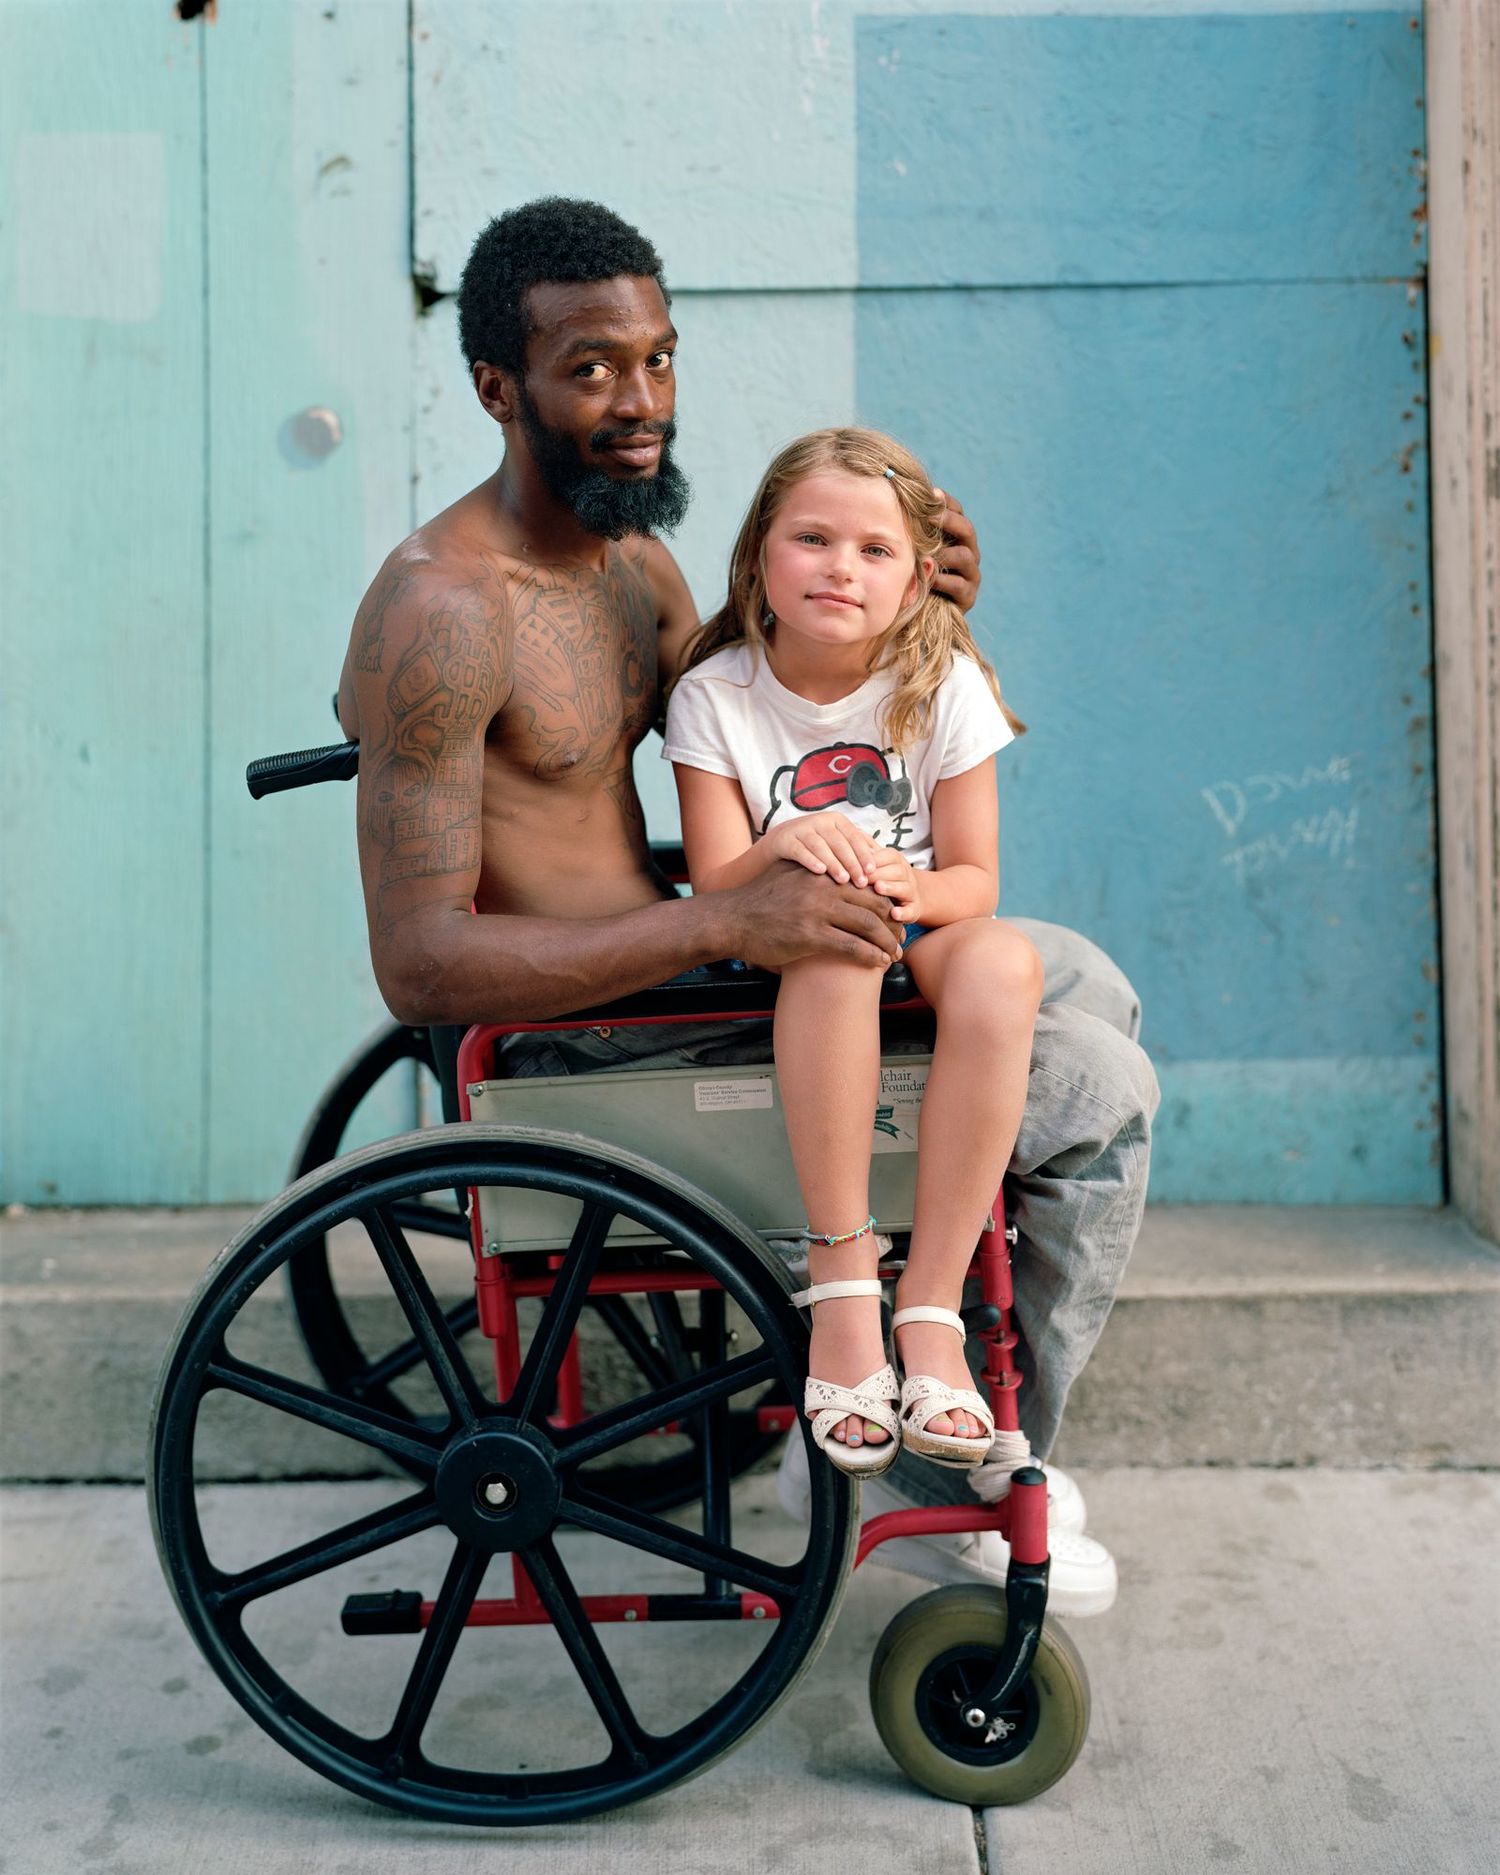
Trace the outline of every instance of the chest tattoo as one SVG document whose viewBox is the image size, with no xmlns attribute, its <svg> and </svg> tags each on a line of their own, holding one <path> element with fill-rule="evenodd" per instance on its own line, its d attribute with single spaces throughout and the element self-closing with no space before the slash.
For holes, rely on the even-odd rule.
<svg viewBox="0 0 1500 1875">
<path fill-rule="evenodd" d="M 637 742 L 655 716 L 656 604 L 643 568 L 612 547 L 605 573 L 532 571 L 517 592 L 514 615 L 512 712 L 530 744 L 534 772 L 540 780 L 572 775 L 596 779 L 617 766 L 620 742 Z"/>
</svg>

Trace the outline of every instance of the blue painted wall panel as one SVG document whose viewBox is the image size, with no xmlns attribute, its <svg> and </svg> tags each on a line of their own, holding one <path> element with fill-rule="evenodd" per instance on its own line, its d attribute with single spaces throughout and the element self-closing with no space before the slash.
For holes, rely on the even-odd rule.
<svg viewBox="0 0 1500 1875">
<path fill-rule="evenodd" d="M 406 0 L 368 0 L 344 9 L 266 0 L 254 8 L 227 7 L 207 38 L 207 170 L 210 208 L 208 373 L 213 421 L 208 484 L 210 684 L 207 1195 L 217 1202 L 274 1191 L 285 1176 L 304 1116 L 338 1064 L 385 1013 L 371 976 L 355 850 L 353 787 L 329 786 L 252 802 L 242 780 L 247 759 L 280 749 L 336 739 L 329 699 L 337 683 L 356 601 L 386 553 L 412 526 L 410 467 L 412 301 L 405 208 L 408 170 Z M 330 411 L 340 440 L 325 452 L 297 446 L 296 418 L 310 408 Z M 415 1123 L 415 1084 L 408 1080 L 381 1103 L 386 1132 Z"/>
<path fill-rule="evenodd" d="M 197 33 L 155 11 L 144 35 L 142 10 L 70 3 L 6 8 L 0 75 L 0 308 L 0 397 L 6 444 L 0 464 L 0 562 L 4 567 L 0 669 L 0 1082 L 4 1148 L 0 1198 L 36 1203 L 193 1201 L 203 1195 L 204 866 L 204 462 L 201 84 Z"/>
<path fill-rule="evenodd" d="M 1412 225 L 1392 146 L 1403 114 L 1392 73 L 1416 96 L 1421 83 L 1405 21 L 1376 17 L 1129 21 L 922 18 L 860 22 L 860 266 L 868 283 L 927 278 L 927 291 L 862 291 L 856 313 L 859 413 L 911 441 L 977 516 L 987 573 L 978 623 L 1030 735 L 1004 758 L 1003 889 L 1010 908 L 1081 927 L 1114 953 L 1140 987 L 1165 1091 L 1154 1190 L 1158 1198 L 1435 1202 L 1442 1196 L 1422 299 L 1406 280 L 1327 277 L 1408 269 Z M 1323 98 L 1334 126 L 1360 124 L 1359 136 L 1258 143 L 1269 71 L 1291 100 Z M 1187 160 L 1173 122 L 1194 102 L 1219 155 L 1181 181 L 1175 227 L 1149 183 Z M 1032 114 L 1071 46 L 1088 121 L 1053 141 Z M 913 138 L 932 174 L 964 179 L 964 216 L 910 212 Z M 1156 126 L 1139 100 L 1163 91 L 1168 48 L 1212 65 L 1212 83 L 1181 88 Z M 1241 199 L 1249 225 L 1276 207 L 1270 269 L 1222 238 Z M 944 283 L 999 269 L 1002 250 L 1040 289 L 962 290 Z M 1375 99 L 1387 137 L 1385 189 L 1371 160 Z M 1132 275 L 1162 281 L 1125 290 L 1054 283 Z M 913 94 L 897 120 L 888 111 L 893 69 Z M 1098 90 L 1113 65 L 1116 105 Z"/>
<path fill-rule="evenodd" d="M 446 291 L 454 291 L 476 232 L 500 208 L 548 193 L 602 199 L 649 231 L 677 288 L 813 288 L 856 281 L 851 5 L 842 0 L 504 0 L 413 0 L 416 265 Z"/>
<path fill-rule="evenodd" d="M 1062 284 L 1401 276 L 1413 271 L 1423 252 L 1420 194 L 1422 52 L 1409 14 L 1347 7 L 1335 11 L 1222 17 L 1025 18 L 972 15 L 861 18 L 857 21 L 860 279 L 865 285 Z"/>
<path fill-rule="evenodd" d="M 860 412 L 918 446 L 944 483 L 969 494 L 985 548 L 985 584 L 976 621 L 1031 732 L 1005 760 L 1010 808 L 1004 837 L 1010 889 L 1030 907 L 1090 930 L 1118 954 L 1146 994 L 1155 1046 L 1167 1057 L 1365 1053 L 1431 1043 L 1433 923 L 1423 477 L 1417 452 L 1403 475 L 1416 319 L 1401 285 L 1143 292 L 871 294 L 859 298 Z"/>
</svg>

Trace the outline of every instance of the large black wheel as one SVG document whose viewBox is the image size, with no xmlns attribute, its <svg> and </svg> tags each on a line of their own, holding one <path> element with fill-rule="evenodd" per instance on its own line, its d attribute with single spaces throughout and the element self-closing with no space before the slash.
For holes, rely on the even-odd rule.
<svg viewBox="0 0 1500 1875">
<path fill-rule="evenodd" d="M 877 1728 L 890 1754 L 913 1780 L 938 1796 L 979 1807 L 1016 1804 L 1042 1793 L 1064 1775 L 1081 1750 L 1090 1721 L 1088 1674 L 1070 1637 L 1056 1623 L 1045 1623 L 1032 1671 L 1012 1702 L 992 1726 L 975 1729 L 965 1716 L 990 1679 L 1006 1633 L 1007 1611 L 1003 1593 L 978 1583 L 937 1589 L 906 1606 L 888 1625 L 872 1658 L 869 1695 Z"/>
<path fill-rule="evenodd" d="M 351 1269 L 326 1234 L 311 1237 L 286 1266 L 287 1287 L 300 1334 L 317 1373 L 334 1391 L 401 1419 L 429 1421 L 436 1407 L 421 1369 L 420 1351 L 387 1294 L 351 1288 Z M 417 1111 L 435 1124 L 444 1110 L 429 1032 L 393 1023 L 379 1030 L 345 1063 L 323 1094 L 302 1136 L 291 1172 L 294 1181 L 348 1151 L 395 1084 L 409 1103 L 414 1080 Z M 590 1302 L 581 1321 L 586 1393 L 601 1404 L 627 1397 L 639 1387 L 685 1377 L 697 1324 L 673 1294 L 667 1294 L 639 1301 L 611 1297 Z M 460 1193 L 440 1192 L 404 1204 L 400 1220 L 430 1283 L 443 1299 L 450 1328 L 470 1365 L 483 1370 L 490 1356 L 477 1328 L 468 1227 Z M 600 1490 L 649 1509 L 666 1510 L 692 1499 L 699 1468 L 692 1427 L 644 1446 L 600 1481 Z M 771 1394 L 738 1402 L 727 1428 L 734 1476 L 770 1454 L 782 1435 L 764 1426 L 757 1408 L 772 1402 Z"/>
<path fill-rule="evenodd" d="M 852 1487 L 832 1466 L 814 1463 L 807 1533 L 750 1522 L 749 1541 L 731 1530 L 727 1423 L 737 1401 L 771 1382 L 793 1394 L 805 1373 L 806 1328 L 788 1304 L 790 1280 L 758 1238 L 715 1201 L 642 1159 L 570 1134 L 458 1124 L 369 1146 L 299 1181 L 245 1227 L 204 1276 L 168 1349 L 154 1401 L 150 1476 L 151 1512 L 159 1555 L 181 1613 L 208 1660 L 251 1717 L 305 1764 L 363 1796 L 427 1818 L 496 1826 L 564 1821 L 632 1802 L 705 1768 L 769 1715 L 817 1655 L 847 1579 L 856 1524 Z M 504 1194 L 555 1193 L 575 1207 L 566 1259 L 525 1340 L 518 1382 L 504 1401 L 487 1396 L 464 1358 L 401 1221 L 409 1208 L 473 1186 Z M 266 1313 L 256 1299 L 293 1256 L 335 1232 L 358 1233 L 401 1308 L 442 1411 L 430 1425 L 268 1369 L 251 1358 Z M 557 1370 L 590 1286 L 626 1269 L 607 1237 L 614 1218 L 633 1219 L 659 1239 L 661 1265 L 722 1287 L 702 1290 L 691 1370 L 558 1431 L 547 1418 Z M 195 1446 L 249 1425 L 252 1414 L 308 1441 L 352 1441 L 400 1464 L 414 1480 L 337 1486 L 378 1503 L 332 1528 L 313 1508 L 334 1486 L 286 1487 L 307 1527 L 298 1540 L 247 1538 L 195 1476 Z M 696 1509 L 670 1522 L 603 1489 L 610 1458 L 669 1423 L 698 1423 Z M 349 1591 L 425 1595 L 431 1615 L 419 1632 L 338 1633 Z M 488 1598 L 510 1595 L 508 1556 L 523 1565 L 550 1625 L 487 1626 L 469 1618 L 489 1570 Z M 645 1595 L 634 1625 L 610 1625 L 581 1595 Z M 698 1620 L 688 1671 L 663 1672 L 659 1649 Z"/>
</svg>

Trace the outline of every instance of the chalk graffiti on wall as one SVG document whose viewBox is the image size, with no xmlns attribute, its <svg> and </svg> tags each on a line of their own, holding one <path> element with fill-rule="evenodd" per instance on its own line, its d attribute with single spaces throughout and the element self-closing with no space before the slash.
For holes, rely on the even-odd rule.
<svg viewBox="0 0 1500 1875">
<path fill-rule="evenodd" d="M 1324 806 L 1325 790 L 1348 789 L 1353 780 L 1353 758 L 1337 755 L 1320 764 L 1308 764 L 1298 774 L 1282 771 L 1254 774 L 1239 781 L 1223 780 L 1199 791 L 1223 833 L 1234 845 L 1220 856 L 1221 863 L 1233 871 L 1238 885 L 1284 863 L 1297 853 L 1318 853 L 1330 862 L 1353 868 L 1359 806 L 1335 801 Z M 1279 805 L 1303 809 L 1277 825 L 1244 840 L 1248 821 Z"/>
</svg>

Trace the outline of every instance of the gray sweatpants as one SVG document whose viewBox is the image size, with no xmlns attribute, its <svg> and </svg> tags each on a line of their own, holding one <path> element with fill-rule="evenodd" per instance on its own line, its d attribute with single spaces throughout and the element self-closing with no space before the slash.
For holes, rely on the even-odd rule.
<svg viewBox="0 0 1500 1875">
<path fill-rule="evenodd" d="M 1021 1424 L 1039 1458 L 1050 1452 L 1070 1389 L 1102 1331 L 1140 1225 L 1147 1189 L 1151 1121 L 1160 1098 L 1154 1073 L 1138 1042 L 1141 1008 L 1131 984 L 1104 952 L 1072 930 L 1039 921 L 1012 919 L 1038 949 L 1046 970 L 1043 1000 L 1036 1024 L 1026 1107 L 1009 1171 L 1010 1219 L 1021 1235 L 1013 1257 L 1019 1361 L 1025 1379 L 1020 1396 Z M 768 1022 L 608 1030 L 511 1038 L 502 1048 L 510 1075 L 520 1077 L 639 1067 L 710 1066 L 770 1059 Z M 967 1499 L 963 1474 L 903 1455 L 886 1479 L 902 1495 L 920 1503 Z M 913 1049 L 931 1045 L 913 1037 L 905 1045 Z"/>
</svg>

